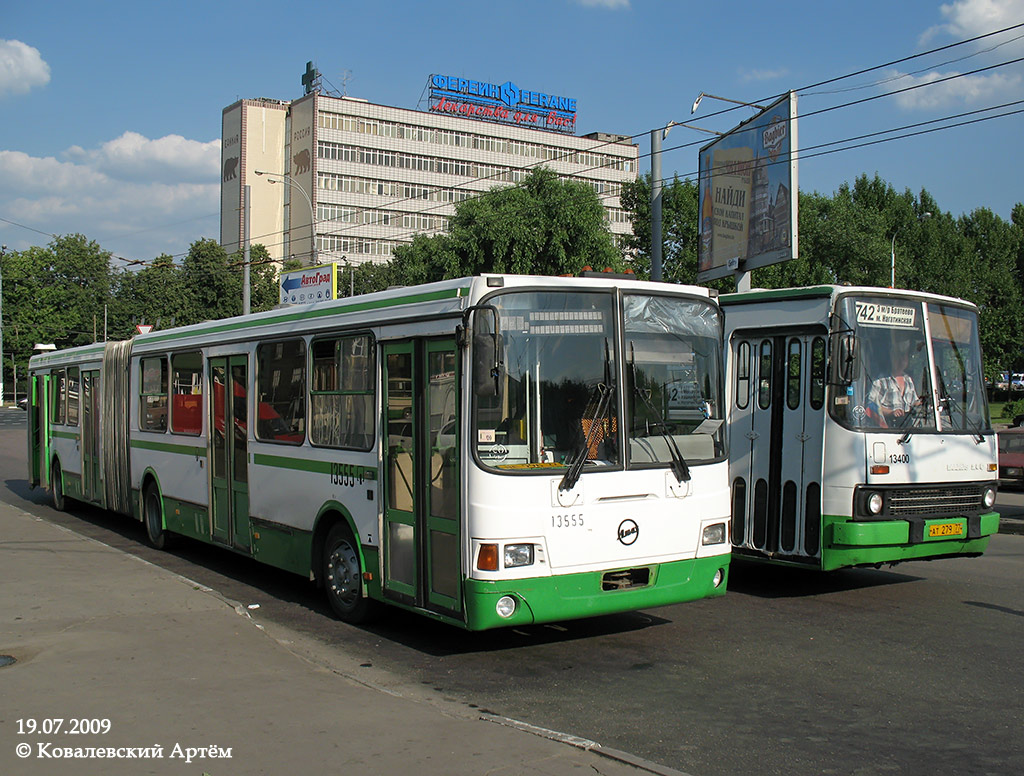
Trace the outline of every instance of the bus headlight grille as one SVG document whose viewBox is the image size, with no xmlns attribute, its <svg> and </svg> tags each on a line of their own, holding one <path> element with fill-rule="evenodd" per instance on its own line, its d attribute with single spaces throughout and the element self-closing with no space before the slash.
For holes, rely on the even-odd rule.
<svg viewBox="0 0 1024 776">
<path fill-rule="evenodd" d="M 981 492 L 977 486 L 956 486 L 952 487 L 917 488 L 897 489 L 888 493 L 888 514 L 895 516 L 912 515 L 955 514 L 978 512 L 983 506 Z"/>
</svg>

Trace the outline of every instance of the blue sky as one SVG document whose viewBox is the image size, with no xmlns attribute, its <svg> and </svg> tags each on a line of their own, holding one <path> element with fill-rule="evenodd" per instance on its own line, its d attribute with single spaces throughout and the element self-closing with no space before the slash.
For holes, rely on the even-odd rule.
<svg viewBox="0 0 1024 776">
<path fill-rule="evenodd" d="M 802 149 L 1024 99 L 1024 62 L 968 73 L 1024 57 L 1024 28 L 817 88 L 813 84 L 1024 22 L 1024 0 L 862 0 L 858 3 L 737 1 L 726 5 L 680 0 L 507 0 L 503 3 L 393 0 L 385 4 L 341 1 L 294 4 L 262 2 L 7 2 L 0 7 L 0 240 L 13 250 L 49 243 L 49 234 L 80 232 L 127 259 L 183 254 L 194 239 L 218 236 L 220 111 L 239 98 L 297 99 L 306 62 L 312 59 L 330 88 L 386 105 L 417 108 L 430 73 L 453 75 L 577 98 L 579 133 L 598 131 L 638 136 L 642 170 L 649 169 L 649 130 L 674 120 L 723 131 L 753 115 L 747 107 L 720 114 L 730 104 L 707 98 L 691 117 L 691 104 L 700 92 L 756 103 L 794 88 L 799 94 L 799 141 Z M 862 173 L 879 175 L 901 191 L 927 189 L 954 216 L 986 206 L 1005 219 L 1024 195 L 1024 113 L 801 161 L 800 190 L 830 194 Z M 712 136 L 676 126 L 664 142 L 663 174 L 695 177 L 698 147 Z M 819 111 L 957 74 L 948 81 L 848 107 Z"/>
</svg>

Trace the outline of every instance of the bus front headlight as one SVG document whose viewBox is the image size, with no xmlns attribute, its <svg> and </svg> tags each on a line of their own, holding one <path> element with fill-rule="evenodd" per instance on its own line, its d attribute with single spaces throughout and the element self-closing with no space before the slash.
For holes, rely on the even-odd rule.
<svg viewBox="0 0 1024 776">
<path fill-rule="evenodd" d="M 703 546 L 721 544 L 726 541 L 726 528 L 724 523 L 718 523 L 707 526 L 703 529 L 702 542 Z"/>
<path fill-rule="evenodd" d="M 534 561 L 534 544 L 509 544 L 504 546 L 504 552 L 503 556 L 504 564 L 504 568 L 512 568 L 533 565 Z"/>
<path fill-rule="evenodd" d="M 994 506 L 996 498 L 996 489 L 991 486 L 984 488 L 982 495 L 982 500 L 985 507 L 990 508 Z"/>
<path fill-rule="evenodd" d="M 496 603 L 496 613 L 501 617 L 505 619 L 509 618 L 515 613 L 517 606 L 515 598 L 511 596 L 505 595 L 498 599 Z"/>
<path fill-rule="evenodd" d="M 873 492 L 868 495 L 865 503 L 869 513 L 873 515 L 877 515 L 881 513 L 883 508 L 884 502 L 881 493 L 877 492 Z"/>
</svg>

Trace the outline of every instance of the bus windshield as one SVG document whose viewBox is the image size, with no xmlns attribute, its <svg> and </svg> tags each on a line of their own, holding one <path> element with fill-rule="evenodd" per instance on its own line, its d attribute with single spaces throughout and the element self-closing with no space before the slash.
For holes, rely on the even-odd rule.
<svg viewBox="0 0 1024 776">
<path fill-rule="evenodd" d="M 478 458 L 483 465 L 504 471 L 564 469 L 577 461 L 587 468 L 622 468 L 627 450 L 630 464 L 666 465 L 674 462 L 673 446 L 692 464 L 722 455 L 720 318 L 716 307 L 704 301 L 624 293 L 622 311 L 617 310 L 617 295 L 610 291 L 536 291 L 501 294 L 488 300 L 499 309 L 503 362 L 496 396 L 477 396 L 474 433 Z M 699 437 L 701 442 L 689 445 L 677 444 L 680 437 Z M 625 349 L 618 335 L 620 314 L 626 336 Z M 626 407 L 627 421 L 620 418 L 621 406 Z"/>
<path fill-rule="evenodd" d="M 939 399 L 940 420 L 944 429 L 974 433 L 990 427 L 986 392 L 983 377 L 977 315 L 972 311 L 950 305 L 928 304 L 929 325 L 935 362 L 936 387 Z"/>
<path fill-rule="evenodd" d="M 989 426 L 982 373 L 976 314 L 968 309 L 936 303 L 928 304 L 908 299 L 847 297 L 839 303 L 841 318 L 847 332 L 851 330 L 857 344 L 851 383 L 834 386 L 833 413 L 837 420 L 850 427 L 868 431 L 891 430 L 902 433 L 922 431 L 957 431 L 975 433 Z M 932 341 L 926 336 L 926 318 Z"/>
</svg>

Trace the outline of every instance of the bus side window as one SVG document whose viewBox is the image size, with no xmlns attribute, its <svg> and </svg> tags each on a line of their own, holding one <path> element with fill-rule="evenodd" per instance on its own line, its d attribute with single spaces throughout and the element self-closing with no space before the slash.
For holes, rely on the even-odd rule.
<svg viewBox="0 0 1024 776">
<path fill-rule="evenodd" d="M 811 349 L 811 358 L 809 374 L 810 385 L 809 390 L 809 396 L 812 409 L 820 410 L 824 403 L 826 368 L 826 349 L 824 337 L 815 337 L 812 342 Z"/>
<path fill-rule="evenodd" d="M 166 357 L 141 358 L 140 365 L 141 374 L 140 389 L 140 430 L 163 432 L 167 430 L 168 390 L 168 367 Z"/>
<path fill-rule="evenodd" d="M 771 399 L 772 387 L 771 383 L 772 375 L 772 342 L 769 340 L 765 340 L 761 343 L 760 352 L 758 376 L 758 405 L 760 409 L 768 409 L 771 403 Z"/>
<path fill-rule="evenodd" d="M 80 372 L 78 367 L 70 367 L 67 371 L 67 400 L 66 421 L 68 426 L 78 426 L 79 422 L 79 376 Z"/>
<path fill-rule="evenodd" d="M 800 340 L 792 337 L 788 343 L 786 400 L 788 408 L 792 410 L 799 407 L 800 400 L 802 349 Z"/>
<path fill-rule="evenodd" d="M 276 342 L 262 343 L 257 347 L 257 380 L 256 439 L 282 444 L 301 445 L 305 439 L 306 350 L 305 343 L 301 338 Z"/>
<path fill-rule="evenodd" d="M 744 409 L 748 406 L 750 395 L 750 343 L 743 341 L 737 344 L 735 400 L 737 409 Z"/>
<path fill-rule="evenodd" d="M 53 386 L 53 402 L 51 415 L 53 424 L 63 425 L 65 421 L 65 411 L 67 394 L 66 379 L 66 370 L 62 369 L 52 372 Z"/>
<path fill-rule="evenodd" d="M 202 354 L 198 352 L 174 353 L 171 358 L 171 432 L 198 436 L 202 430 Z"/>
<path fill-rule="evenodd" d="M 315 340 L 312 344 L 312 370 L 310 400 L 310 440 L 314 445 L 367 450 L 373 446 L 375 418 L 375 371 L 374 344 L 370 334 Z"/>
</svg>

